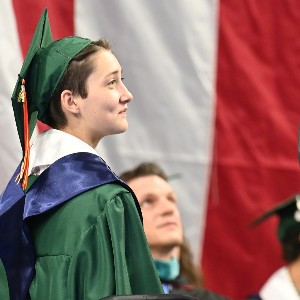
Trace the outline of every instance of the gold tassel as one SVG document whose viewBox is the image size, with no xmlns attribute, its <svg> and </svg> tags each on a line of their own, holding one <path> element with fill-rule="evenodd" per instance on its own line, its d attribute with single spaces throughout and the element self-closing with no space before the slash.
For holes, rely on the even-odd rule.
<svg viewBox="0 0 300 300">
<path fill-rule="evenodd" d="M 23 104 L 23 115 L 24 141 L 24 154 L 20 172 L 19 173 L 16 178 L 16 182 L 19 183 L 22 179 L 22 187 L 24 191 L 27 187 L 28 181 L 28 170 L 29 166 L 30 150 L 30 142 L 29 131 L 28 110 L 28 102 L 26 94 L 25 85 L 25 81 L 23 78 L 22 81 L 20 91 L 18 97 L 18 102 L 22 102 Z"/>
</svg>

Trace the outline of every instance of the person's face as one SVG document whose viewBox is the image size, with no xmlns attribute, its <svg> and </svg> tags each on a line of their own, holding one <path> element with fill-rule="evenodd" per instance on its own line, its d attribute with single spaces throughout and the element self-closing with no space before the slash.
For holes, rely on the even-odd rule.
<svg viewBox="0 0 300 300">
<path fill-rule="evenodd" d="M 94 70 L 88 78 L 86 83 L 88 95 L 87 98 L 83 99 L 79 96 L 77 96 L 80 107 L 80 116 L 81 120 L 84 125 L 85 134 L 90 144 L 97 143 L 105 136 L 125 132 L 128 127 L 127 118 L 126 120 L 127 104 L 133 99 L 132 95 L 125 86 L 122 80 L 122 69 L 118 61 L 111 51 L 106 50 L 102 50 L 94 54 L 93 58 L 95 67 Z"/>
<path fill-rule="evenodd" d="M 161 249 L 163 251 L 167 248 L 171 249 L 172 248 L 182 244 L 183 238 L 183 232 L 181 220 L 176 201 L 176 195 L 170 184 L 159 176 L 153 175 L 139 177 L 129 181 L 128 184 L 132 189 L 136 195 L 140 205 L 143 217 L 144 230 L 153 256 L 155 258 Z"/>
</svg>

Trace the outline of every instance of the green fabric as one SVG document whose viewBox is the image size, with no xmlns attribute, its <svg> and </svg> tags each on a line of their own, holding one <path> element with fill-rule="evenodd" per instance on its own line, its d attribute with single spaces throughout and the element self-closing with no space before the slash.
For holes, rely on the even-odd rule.
<svg viewBox="0 0 300 300">
<path fill-rule="evenodd" d="M 2 300 L 9 299 L 9 291 L 7 279 L 4 267 L 2 262 L 0 258 L 0 299 Z"/>
<path fill-rule="evenodd" d="M 122 187 L 116 184 L 107 184 L 80 195 L 51 212 L 31 219 L 29 223 L 37 255 L 36 266 L 36 275 L 30 288 L 31 300 L 43 299 L 68 300 L 94 300 L 115 294 L 155 294 L 162 293 L 161 285 L 155 269 L 141 223 L 131 194 Z"/>
<path fill-rule="evenodd" d="M 177 258 L 173 257 L 172 259 L 168 260 L 164 260 L 154 259 L 154 263 L 156 268 L 158 272 L 159 277 L 164 280 L 173 280 L 177 277 L 179 276 L 180 270 L 179 262 Z"/>
<path fill-rule="evenodd" d="M 16 83 L 12 96 L 12 103 L 15 119 L 20 141 L 23 149 L 24 147 L 24 137 L 23 114 L 23 105 L 18 101 L 18 97 L 21 87 L 22 79 L 28 80 L 26 75 L 33 59 L 35 55 L 41 47 L 42 48 L 46 47 L 53 41 L 48 16 L 48 12 L 46 8 L 41 16 L 33 37 L 28 51 L 24 60 L 20 73 L 20 75 Z M 33 131 L 37 121 L 37 112 L 33 110 L 29 111 L 30 135 L 31 135 Z M 32 99 L 28 99 L 29 101 Z"/>
</svg>

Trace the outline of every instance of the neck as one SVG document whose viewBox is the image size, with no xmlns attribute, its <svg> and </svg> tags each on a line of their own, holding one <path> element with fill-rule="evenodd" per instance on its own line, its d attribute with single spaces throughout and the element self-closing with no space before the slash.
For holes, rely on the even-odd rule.
<svg viewBox="0 0 300 300">
<path fill-rule="evenodd" d="M 74 130 L 69 127 L 65 127 L 60 129 L 58 129 L 72 135 L 80 139 L 84 142 L 91 146 L 92 148 L 96 149 L 97 146 L 100 140 L 101 139 L 93 140 L 90 138 L 88 138 L 88 135 L 84 133 L 86 132 L 83 130 Z"/>
<path fill-rule="evenodd" d="M 151 252 L 152 255 L 154 259 L 163 260 L 169 260 L 173 258 L 174 257 L 178 259 L 180 254 L 179 251 L 180 251 L 179 247 L 176 247 L 172 246 L 174 247 L 170 247 L 160 248 L 159 249 L 152 247 L 150 248 Z"/>
<path fill-rule="evenodd" d="M 290 264 L 288 265 L 288 269 L 289 273 L 294 285 L 298 292 L 299 290 L 300 292 L 300 256 L 299 258 Z"/>
</svg>

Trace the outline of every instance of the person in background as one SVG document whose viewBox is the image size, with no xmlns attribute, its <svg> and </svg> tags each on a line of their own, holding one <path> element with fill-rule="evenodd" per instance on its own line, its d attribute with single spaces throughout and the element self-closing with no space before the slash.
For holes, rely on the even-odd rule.
<svg viewBox="0 0 300 300">
<path fill-rule="evenodd" d="M 177 204 L 177 196 L 174 190 L 168 181 L 168 177 L 163 169 L 157 164 L 153 162 L 144 162 L 133 168 L 122 173 L 118 176 L 126 182 L 136 195 L 142 211 L 145 234 L 160 278 L 166 293 L 188 294 L 198 299 L 215 300 L 227 299 L 222 296 L 202 288 L 202 284 L 201 277 L 194 263 L 190 249 L 186 239 L 184 236 L 180 213 Z"/>
<path fill-rule="evenodd" d="M 278 237 L 282 250 L 283 258 L 286 264 L 274 272 L 264 284 L 260 290 L 258 296 L 263 300 L 296 300 L 300 299 L 300 195 L 298 194 L 280 203 L 257 218 L 253 223 L 255 226 L 273 216 L 279 217 L 278 230 Z"/>
<path fill-rule="evenodd" d="M 47 9 L 41 17 L 20 73 L 12 98 L 12 103 L 18 131 L 24 154 L 23 161 L 16 171 L 0 199 L 0 299 L 23 300 L 27 299 L 36 300 L 48 299 L 63 300 L 96 300 L 110 295 L 161 294 L 162 289 L 143 230 L 139 205 L 131 189 L 115 175 L 97 153 L 95 149 L 101 139 L 106 136 L 121 133 L 127 130 L 126 114 L 132 95 L 123 83 L 122 68 L 112 51 L 109 42 L 103 39 L 96 41 L 73 36 L 53 41 L 51 33 Z M 30 135 L 38 119 L 53 128 L 37 136 L 30 149 L 29 144 Z"/>
</svg>

